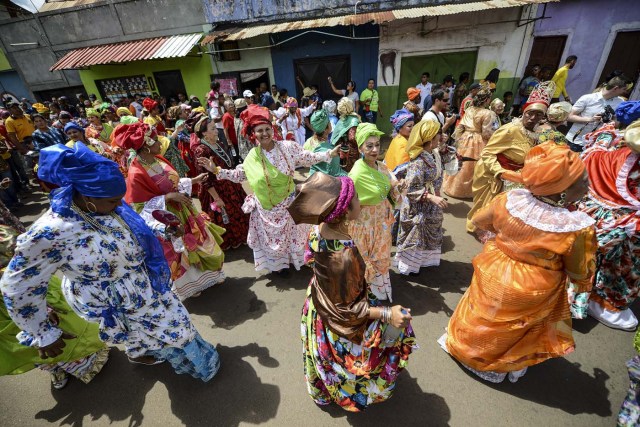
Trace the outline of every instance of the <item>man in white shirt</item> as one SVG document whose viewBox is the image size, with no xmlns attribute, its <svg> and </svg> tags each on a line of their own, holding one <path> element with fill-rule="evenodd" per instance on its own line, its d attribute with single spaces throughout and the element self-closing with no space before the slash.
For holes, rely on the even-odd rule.
<svg viewBox="0 0 640 427">
<path fill-rule="evenodd" d="M 450 106 L 450 94 L 445 86 L 437 84 L 432 87 L 431 98 L 433 103 L 430 109 L 425 112 L 421 120 L 423 121 L 428 120 L 437 121 L 441 126 L 445 143 L 448 138 L 448 134 L 447 132 L 450 127 L 455 124 L 457 118 L 456 115 L 451 115 L 450 117 L 446 117 Z"/>
<path fill-rule="evenodd" d="M 423 102 L 431 93 L 432 89 L 432 83 L 429 82 L 430 75 L 428 72 L 424 72 L 421 77 L 421 82 L 415 87 L 420 90 L 420 97 Z"/>
<path fill-rule="evenodd" d="M 630 88 L 628 78 L 621 76 L 612 78 L 603 89 L 594 93 L 584 95 L 578 99 L 574 105 L 567 121 L 574 123 L 566 136 L 570 147 L 573 151 L 582 152 L 585 143 L 584 136 L 598 128 L 602 123 L 602 115 L 605 111 L 605 107 L 609 105 L 614 111 L 623 100 L 620 96 L 626 93 Z"/>
</svg>

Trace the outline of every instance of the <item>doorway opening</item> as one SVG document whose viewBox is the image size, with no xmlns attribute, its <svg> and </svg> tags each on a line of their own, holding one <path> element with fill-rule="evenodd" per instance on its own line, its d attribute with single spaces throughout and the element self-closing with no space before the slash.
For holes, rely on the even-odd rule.
<svg viewBox="0 0 640 427">
<path fill-rule="evenodd" d="M 640 51 L 637 46 L 640 46 L 640 31 L 629 31 L 627 32 L 619 32 L 616 37 L 609 53 L 607 61 L 599 78 L 598 85 L 604 83 L 608 75 L 617 70 L 622 71 L 625 76 L 629 78 L 635 83 L 640 77 Z"/>
<path fill-rule="evenodd" d="M 182 93 L 187 97 L 191 96 L 185 92 L 186 90 L 180 70 L 172 70 L 168 71 L 154 72 L 153 74 L 157 90 L 159 94 L 167 99 L 173 98 L 178 99 L 178 93 Z"/>
<path fill-rule="evenodd" d="M 328 77 L 332 78 L 334 85 L 338 88 L 346 88 L 347 81 L 351 80 L 350 59 L 350 55 L 337 55 L 324 57 L 304 58 L 294 60 L 294 72 L 297 77 L 298 75 L 306 87 L 313 85 L 318 86 L 318 91 L 321 98 L 325 100 L 331 99 L 337 100 L 343 96 L 334 93 L 328 81 Z M 303 88 L 296 82 L 296 93 L 299 100 L 302 96 Z"/>
<path fill-rule="evenodd" d="M 567 39 L 567 36 L 561 36 L 551 36 L 535 37 L 533 43 L 528 63 L 523 78 L 529 76 L 534 65 L 541 65 L 541 80 L 550 80 L 557 69 L 559 68 Z"/>
</svg>

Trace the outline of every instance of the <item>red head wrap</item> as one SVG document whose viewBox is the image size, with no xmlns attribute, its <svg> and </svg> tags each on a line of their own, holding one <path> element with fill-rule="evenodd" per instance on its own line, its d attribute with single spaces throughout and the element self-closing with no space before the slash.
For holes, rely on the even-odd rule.
<svg viewBox="0 0 640 427">
<path fill-rule="evenodd" d="M 142 103 L 144 108 L 148 111 L 150 112 L 151 111 L 158 106 L 158 102 L 157 102 L 150 98 L 145 98 Z"/>
<path fill-rule="evenodd" d="M 155 129 L 147 124 L 141 123 L 136 123 L 128 125 L 122 124 L 116 127 L 112 137 L 115 144 L 124 149 L 133 149 L 137 151 L 142 148 L 144 144 L 151 147 L 155 142 L 155 138 L 157 135 Z"/>
<path fill-rule="evenodd" d="M 271 124 L 271 120 L 268 109 L 254 104 L 252 104 L 245 110 L 240 114 L 240 119 L 244 121 L 244 126 L 242 130 L 242 135 L 245 136 L 251 137 L 253 133 L 255 127 L 261 124 Z"/>
</svg>

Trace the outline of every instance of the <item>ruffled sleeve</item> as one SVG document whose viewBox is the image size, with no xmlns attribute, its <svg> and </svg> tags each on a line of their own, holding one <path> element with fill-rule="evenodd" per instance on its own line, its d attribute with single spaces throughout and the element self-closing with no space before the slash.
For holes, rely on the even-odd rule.
<svg viewBox="0 0 640 427">
<path fill-rule="evenodd" d="M 247 180 L 242 163 L 234 169 L 221 169 L 216 176 L 220 179 L 225 179 L 237 183 L 241 183 Z"/>
<path fill-rule="evenodd" d="M 45 213 L 44 217 L 50 221 L 39 221 L 26 233 L 21 235 L 18 239 L 15 253 L 0 281 L 0 286 L 6 307 L 11 318 L 23 330 L 17 336 L 18 341 L 24 345 L 35 347 L 45 347 L 56 341 L 62 334 L 61 330 L 48 321 L 46 299 L 49 280 L 56 270 L 64 264 L 67 256 L 64 232 L 55 224 L 56 220 L 51 220 L 52 214 L 47 218 Z"/>
</svg>

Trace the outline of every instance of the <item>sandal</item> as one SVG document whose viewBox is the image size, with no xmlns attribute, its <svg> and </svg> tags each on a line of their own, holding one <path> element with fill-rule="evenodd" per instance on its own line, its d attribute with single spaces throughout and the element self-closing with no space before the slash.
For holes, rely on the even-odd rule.
<svg viewBox="0 0 640 427">
<path fill-rule="evenodd" d="M 165 362 L 163 361 L 165 360 L 159 360 L 152 356 L 139 356 L 141 357 L 134 358 L 128 357 L 129 362 L 133 364 L 138 364 L 150 366 L 157 365 Z"/>
<path fill-rule="evenodd" d="M 64 388 L 67 384 L 69 379 L 69 375 L 65 372 L 60 370 L 51 373 L 51 379 L 52 385 L 55 390 L 60 390 Z"/>
</svg>

